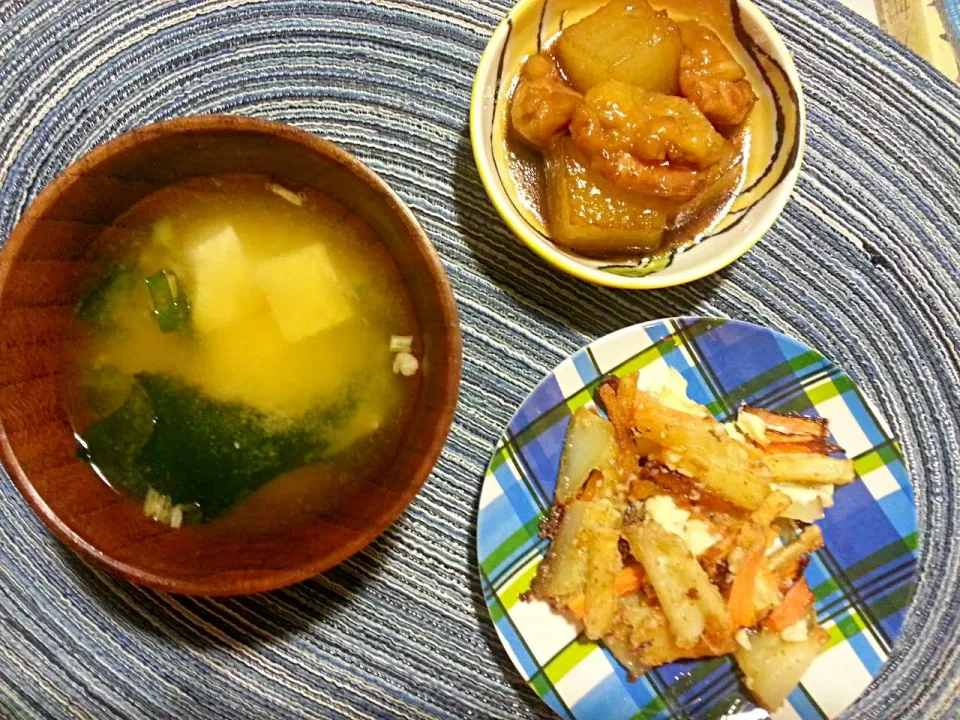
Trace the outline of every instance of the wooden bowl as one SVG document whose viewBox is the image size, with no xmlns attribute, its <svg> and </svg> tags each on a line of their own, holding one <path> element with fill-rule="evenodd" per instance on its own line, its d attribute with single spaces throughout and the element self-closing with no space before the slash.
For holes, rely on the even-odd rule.
<svg viewBox="0 0 960 720">
<path fill-rule="evenodd" d="M 441 451 L 454 414 L 461 370 L 461 339 L 454 296 L 432 244 L 408 208 L 371 170 L 335 145 L 285 125 L 239 116 L 200 116 L 145 126 L 99 147 L 75 163 L 45 189 L 24 214 L 0 255 L 0 455 L 17 488 L 49 528 L 73 550 L 135 583 L 170 592 L 215 596 L 261 592 L 296 583 L 329 569 L 370 543 L 404 511 L 429 475 Z M 270 530 L 242 531 L 230 525 L 172 530 L 145 517 L 140 502 L 112 490 L 79 457 L 65 402 L 66 331 L 81 289 L 93 264 L 86 253 L 100 232 L 129 207 L 161 187 L 193 177 L 237 172 L 256 173 L 295 187 L 312 187 L 345 204 L 371 225 L 395 258 L 415 305 L 423 343 L 421 388 L 417 409 L 387 473 L 370 480 L 359 480 L 328 509 L 309 512 Z"/>
</svg>

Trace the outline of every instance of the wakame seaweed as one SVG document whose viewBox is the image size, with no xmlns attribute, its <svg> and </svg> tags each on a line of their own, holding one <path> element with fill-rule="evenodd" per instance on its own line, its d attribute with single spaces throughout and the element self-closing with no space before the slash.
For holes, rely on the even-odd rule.
<svg viewBox="0 0 960 720">
<path fill-rule="evenodd" d="M 111 482 L 119 482 L 136 495 L 144 495 L 149 487 L 139 469 L 139 455 L 147 443 L 154 429 L 154 419 L 151 401 L 142 385 L 137 382 L 133 382 L 126 400 L 110 415 L 94 423 L 82 437 L 85 444 L 85 459 L 98 467 Z"/>
<path fill-rule="evenodd" d="M 125 263 L 112 265 L 82 296 L 75 309 L 76 315 L 81 322 L 102 330 L 110 329 L 113 320 L 114 303 L 124 294 L 133 289 L 138 281 L 140 274 L 135 266 Z"/>
<path fill-rule="evenodd" d="M 310 412 L 294 421 L 280 421 L 244 404 L 218 401 L 199 390 L 166 375 L 143 373 L 136 375 L 129 399 L 113 414 L 94 423 L 83 436 L 90 461 L 102 469 L 105 475 L 141 497 L 149 487 L 171 498 L 172 504 L 199 504 L 204 520 L 217 516 L 276 476 L 324 458 L 337 431 L 355 403 L 347 402 Z"/>
</svg>

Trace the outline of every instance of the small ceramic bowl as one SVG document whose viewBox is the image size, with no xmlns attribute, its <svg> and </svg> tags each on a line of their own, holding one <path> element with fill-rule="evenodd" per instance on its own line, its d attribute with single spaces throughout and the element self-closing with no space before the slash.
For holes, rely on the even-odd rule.
<svg viewBox="0 0 960 720">
<path fill-rule="evenodd" d="M 41 193 L 24 214 L 0 255 L 0 450 L 5 468 L 24 497 L 55 535 L 80 554 L 134 582 L 166 591 L 195 595 L 231 595 L 266 591 L 307 579 L 339 563 L 371 542 L 404 511 L 429 475 L 443 447 L 457 402 L 461 364 L 461 338 L 454 296 L 432 244 L 408 208 L 372 171 L 337 146 L 285 125 L 245 117 L 203 116 L 168 121 L 133 131 L 99 147 L 69 167 Z M 280 527 L 249 528 L 216 519 L 204 527 L 187 525 L 175 531 L 146 517 L 140 501 L 109 488 L 77 454 L 78 447 L 66 411 L 64 369 L 69 357 L 66 329 L 90 269 L 89 250 L 101 231 L 132 205 L 156 189 L 194 177 L 238 172 L 259 174 L 292 188 L 311 187 L 345 204 L 371 226 L 394 257 L 413 302 L 421 334 L 421 391 L 404 439 L 385 473 L 352 482 L 337 500 L 320 509 L 294 512 Z"/>
<path fill-rule="evenodd" d="M 630 289 L 656 289 L 694 281 L 720 270 L 748 251 L 771 227 L 787 203 L 799 173 L 805 137 L 805 108 L 800 82 L 790 54 L 774 27 L 750 0 L 713 0 L 696 4 L 686 0 L 652 0 L 653 7 L 667 10 L 673 19 L 696 18 L 724 35 L 739 38 L 739 48 L 728 44 L 748 74 L 759 100 L 748 122 L 751 139 L 750 157 L 743 189 L 728 214 L 707 230 L 696 244 L 654 265 L 614 263 L 580 256 L 553 243 L 538 215 L 524 202 L 510 164 L 507 143 L 509 101 L 525 58 L 548 46 L 557 33 L 603 6 L 608 0 L 521 0 L 495 31 L 481 59 L 473 90 L 470 118 L 472 144 L 476 163 L 485 189 L 503 219 L 520 240 L 554 267 L 595 284 Z M 710 16 L 701 15 L 708 6 Z"/>
</svg>

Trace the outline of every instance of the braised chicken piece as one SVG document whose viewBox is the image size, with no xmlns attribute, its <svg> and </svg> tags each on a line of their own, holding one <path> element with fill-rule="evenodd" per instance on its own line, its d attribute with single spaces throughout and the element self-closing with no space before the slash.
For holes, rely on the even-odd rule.
<svg viewBox="0 0 960 720">
<path fill-rule="evenodd" d="M 716 165 L 723 157 L 725 141 L 693 103 L 683 98 L 648 92 L 615 80 L 594 87 L 576 108 L 570 129 L 573 140 L 595 168 L 614 184 L 622 188 L 668 198 L 690 198 L 702 191 L 711 179 L 708 169 Z"/>
<path fill-rule="evenodd" d="M 550 54 L 542 53 L 530 57 L 524 65 L 511 107 L 511 122 L 516 133 L 532 146 L 546 150 L 554 138 L 565 131 L 582 96 L 566 84 Z"/>
<path fill-rule="evenodd" d="M 688 21 L 678 23 L 683 44 L 683 52 L 680 59 L 679 86 L 681 94 L 696 105 L 716 127 L 729 127 L 739 125 L 746 119 L 757 100 L 743 68 L 715 32 L 696 22 Z"/>
</svg>

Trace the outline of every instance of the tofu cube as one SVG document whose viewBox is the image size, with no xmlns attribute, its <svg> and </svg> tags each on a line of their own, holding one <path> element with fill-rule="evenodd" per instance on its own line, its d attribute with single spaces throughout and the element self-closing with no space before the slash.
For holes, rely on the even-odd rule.
<svg viewBox="0 0 960 720">
<path fill-rule="evenodd" d="M 291 253 L 263 262 L 257 269 L 257 278 L 260 286 L 266 294 L 268 304 L 285 339 L 294 343 L 346 322 L 354 313 L 351 303 L 340 287 L 336 271 L 324 247 L 318 244 L 313 244 Z"/>
<path fill-rule="evenodd" d="M 209 333 L 215 331 L 253 311 L 262 300 L 262 296 L 255 282 L 252 266 L 235 231 L 230 225 L 220 232 L 196 246 L 189 252 L 193 272 L 194 286 L 191 302 L 191 310 L 194 330 L 201 333 Z"/>
</svg>

